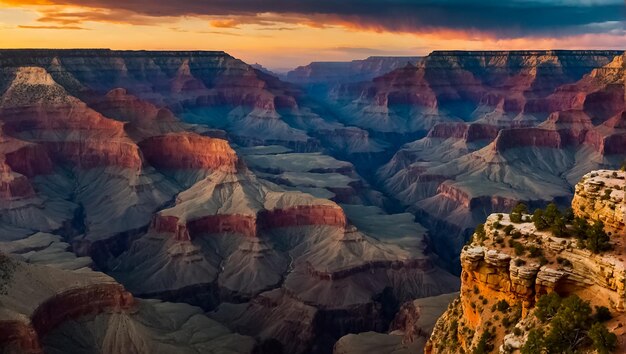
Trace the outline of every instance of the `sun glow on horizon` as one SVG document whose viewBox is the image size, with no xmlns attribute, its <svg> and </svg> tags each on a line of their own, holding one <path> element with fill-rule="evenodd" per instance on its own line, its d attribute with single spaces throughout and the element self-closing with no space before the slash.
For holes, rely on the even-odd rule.
<svg viewBox="0 0 626 354">
<path fill-rule="evenodd" d="M 192 15 L 156 16 L 120 9 L 57 4 L 52 0 L 36 0 L 28 1 L 0 0 L 0 48 L 94 48 L 164 50 L 222 50 L 249 63 L 259 63 L 271 69 L 281 71 L 314 61 L 343 61 L 363 58 L 373 55 L 415 56 L 425 55 L 434 50 L 447 49 L 469 50 L 510 49 L 616 49 L 626 48 L 626 38 L 620 33 L 607 32 L 577 33 L 569 35 L 551 36 L 543 34 L 530 37 L 499 38 L 488 31 L 435 28 L 416 31 L 391 31 L 381 27 L 369 26 L 342 19 L 309 17 L 262 13 L 253 17 L 221 15 Z"/>
</svg>

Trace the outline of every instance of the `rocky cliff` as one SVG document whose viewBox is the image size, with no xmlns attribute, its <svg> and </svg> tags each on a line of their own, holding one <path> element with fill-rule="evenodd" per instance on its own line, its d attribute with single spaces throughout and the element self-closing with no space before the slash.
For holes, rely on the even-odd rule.
<svg viewBox="0 0 626 354">
<path fill-rule="evenodd" d="M 287 73 L 285 80 L 291 82 L 309 84 L 332 84 L 354 82 L 366 81 L 385 74 L 393 70 L 406 65 L 409 63 L 414 64 L 418 63 L 422 58 L 420 57 L 371 57 L 361 60 L 354 60 L 350 62 L 313 62 L 305 66 L 301 66 Z"/>
<path fill-rule="evenodd" d="M 472 242 L 463 247 L 460 258 L 462 266 L 460 297 L 452 302 L 445 314 L 440 318 L 426 348 L 426 353 L 457 353 L 460 347 L 465 353 L 481 349 L 485 352 L 516 353 L 526 344 L 531 330 L 543 330 L 545 334 L 556 325 L 540 321 L 538 311 L 544 311 L 545 306 L 537 303 L 545 294 L 557 294 L 561 298 L 575 295 L 595 306 L 603 306 L 609 309 L 612 318 L 605 325 L 617 335 L 617 353 L 624 349 L 626 334 L 622 328 L 626 299 L 624 284 L 626 272 L 622 258 L 626 230 L 623 223 L 626 173 L 622 171 L 600 170 L 586 174 L 577 185 L 572 208 L 572 225 L 565 226 L 556 233 L 554 223 L 546 229 L 531 221 L 531 215 L 522 215 L 516 219 L 506 214 L 492 214 L 473 236 Z M 589 240 L 580 235 L 583 219 L 591 224 L 603 225 L 610 245 L 599 249 L 589 246 Z"/>
<path fill-rule="evenodd" d="M 210 348 L 236 353 L 251 353 L 256 343 L 252 338 L 232 334 L 226 328 L 202 314 L 201 310 L 188 305 L 136 299 L 111 277 L 87 268 L 94 263 L 87 257 L 77 257 L 70 251 L 71 247 L 57 235 L 39 233 L 24 239 L 0 242 L 1 269 L 3 276 L 3 293 L 0 298 L 0 351 L 7 353 L 56 353 L 82 351 L 112 353 L 123 351 L 143 352 L 175 352 L 191 350 L 201 351 Z M 190 341 L 186 339 L 193 336 L 202 339 Z"/>
</svg>

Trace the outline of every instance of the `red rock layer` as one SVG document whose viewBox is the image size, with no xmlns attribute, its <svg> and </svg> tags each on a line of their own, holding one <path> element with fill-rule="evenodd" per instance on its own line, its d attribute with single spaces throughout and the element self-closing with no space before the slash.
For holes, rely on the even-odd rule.
<svg viewBox="0 0 626 354">
<path fill-rule="evenodd" d="M 20 321 L 0 321 L 0 346 L 10 348 L 22 353 L 34 354 L 43 352 L 41 344 L 41 339 L 58 326 L 64 322 L 78 319 L 84 316 L 97 314 L 105 312 L 118 312 L 131 309 L 135 305 L 133 297 L 119 284 L 113 283 L 109 284 L 100 284 L 77 288 L 66 291 L 46 300 L 36 309 L 31 318 L 30 325 Z"/>
<path fill-rule="evenodd" d="M 197 169 L 218 170 L 230 172 L 236 172 L 238 160 L 236 153 L 225 140 L 206 137 L 192 133 L 179 133 L 149 138 L 139 143 L 139 145 L 147 161 L 156 168 L 173 170 L 174 169 Z"/>
<path fill-rule="evenodd" d="M 175 216 L 157 215 L 152 224 L 152 228 L 157 232 L 171 233 L 176 240 L 188 241 L 197 235 L 204 234 L 235 233 L 250 237 L 256 237 L 258 230 L 285 227 L 315 225 L 325 225 L 342 227 L 346 226 L 346 219 L 342 210 L 336 207 L 319 205 L 302 206 L 285 209 L 265 210 L 258 213 L 256 217 L 248 215 L 210 215 L 189 221 L 185 224 L 181 224 L 179 218 Z"/>
<path fill-rule="evenodd" d="M 510 198 L 506 198 L 501 196 L 484 196 L 472 197 L 466 192 L 449 183 L 441 183 L 437 189 L 437 193 L 471 210 L 482 208 L 486 210 L 490 210 L 494 212 L 508 210 L 514 207 L 518 202 L 518 200 Z"/>
<path fill-rule="evenodd" d="M 179 241 L 190 241 L 193 236 L 200 234 L 233 233 L 241 234 L 247 237 L 255 237 L 257 231 L 256 218 L 246 215 L 214 215 L 206 216 L 187 222 L 187 224 L 181 224 L 177 216 L 171 216 L 157 215 L 153 222 L 152 227 L 156 232 L 163 232 L 173 234 L 174 238 Z"/>
<path fill-rule="evenodd" d="M 372 83 L 362 89 L 360 93 L 361 99 L 366 99 L 374 103 L 379 106 L 406 105 L 414 105 L 432 108 L 437 108 L 437 100 L 435 95 L 424 76 L 424 71 L 412 65 L 407 65 L 406 67 L 395 70 L 387 74 L 375 79 Z"/>
<path fill-rule="evenodd" d="M 117 166 L 138 169 L 142 166 L 137 146 L 126 135 L 123 123 L 105 117 L 91 109 L 83 102 L 69 95 L 61 86 L 57 85 L 49 74 L 42 67 L 23 67 L 17 69 L 15 79 L 2 97 L 2 103 L 0 107 L 0 118 L 3 122 L 3 130 L 7 135 L 41 144 L 48 150 L 50 157 L 66 162 L 71 162 L 85 168 L 105 166 Z"/>
<path fill-rule="evenodd" d="M 33 197 L 35 193 L 29 181 L 26 176 L 13 173 L 9 166 L 0 161 L 0 201 L 5 201 L 17 199 Z"/>
<path fill-rule="evenodd" d="M 266 210 L 259 212 L 260 228 L 265 229 L 284 227 L 312 225 L 323 225 L 345 227 L 346 223 L 345 215 L 341 208 L 324 205 L 312 205 L 308 206 L 298 206 L 285 209 Z"/>
<path fill-rule="evenodd" d="M 32 325 L 40 338 L 42 338 L 52 330 L 62 323 L 66 321 L 79 318 L 83 316 L 97 314 L 104 312 L 118 312 L 130 309 L 134 306 L 134 300 L 131 294 L 126 291 L 120 284 L 112 283 L 110 284 L 100 284 L 79 288 L 69 290 L 59 294 L 47 300 L 36 309 L 31 319 Z"/>
<path fill-rule="evenodd" d="M 34 328 L 20 321 L 0 321 L 0 347 L 6 348 L 24 354 L 35 354 L 44 353 L 36 333 Z"/>
<path fill-rule="evenodd" d="M 465 140 L 467 142 L 471 142 L 481 140 L 494 140 L 500 129 L 499 127 L 493 125 L 476 123 L 472 124 L 462 123 L 439 123 L 432 128 L 428 133 L 428 137 L 447 139 L 452 138 Z"/>
<path fill-rule="evenodd" d="M 356 274 L 376 269 L 392 269 L 396 270 L 401 269 L 419 269 L 425 271 L 431 270 L 434 267 L 432 263 L 429 259 L 411 259 L 409 260 L 397 260 L 393 261 L 389 260 L 383 261 L 371 261 L 352 267 L 335 271 L 320 271 L 309 266 L 308 273 L 322 280 L 334 280 L 343 279 Z"/>
<path fill-rule="evenodd" d="M 37 175 L 43 175 L 51 173 L 54 168 L 53 162 L 51 161 L 45 148 L 40 145 L 30 144 L 21 147 L 4 155 L 6 164 L 14 171 L 29 177 L 33 177 Z"/>
<path fill-rule="evenodd" d="M 605 155 L 622 154 L 626 153 L 626 132 L 621 132 L 609 135 L 602 134 L 599 130 L 591 130 L 586 134 L 585 139 L 585 144 L 591 145 L 595 150 Z"/>
<path fill-rule="evenodd" d="M 432 128 L 428 133 L 428 137 L 435 138 L 447 139 L 451 138 L 462 139 L 467 133 L 468 125 L 464 123 L 439 123 Z"/>
<path fill-rule="evenodd" d="M 496 151 L 504 151 L 512 148 L 523 147 L 535 147 L 560 148 L 563 146 L 560 135 L 557 131 L 537 128 L 520 128 L 516 129 L 509 129 L 501 130 L 497 138 L 496 138 L 494 147 Z"/>
<path fill-rule="evenodd" d="M 4 110 L 2 118 L 5 122 L 5 130 L 12 135 L 28 137 L 36 134 L 36 140 L 44 146 L 52 158 L 76 164 L 83 168 L 88 168 L 108 166 L 118 166 L 127 168 L 138 169 L 142 166 L 137 146 L 124 135 L 123 123 L 105 118 L 81 104 L 77 106 L 69 105 L 58 107 L 33 107 L 26 109 L 19 109 Z M 67 136 L 58 140 L 48 138 L 55 135 Z M 30 167 L 31 173 L 34 173 L 34 169 Z"/>
<path fill-rule="evenodd" d="M 177 120 L 173 113 L 169 109 L 157 107 L 151 103 L 142 100 L 132 95 L 128 94 L 127 90 L 123 88 L 118 88 L 110 91 L 105 95 L 103 99 L 98 100 L 90 104 L 91 107 L 105 116 L 117 119 L 123 121 L 132 122 L 140 125 L 149 124 L 154 121 L 163 121 L 176 122 Z"/>
<path fill-rule="evenodd" d="M 481 140 L 492 140 L 496 138 L 500 129 L 500 128 L 492 125 L 475 123 L 470 125 L 469 126 L 466 134 L 464 138 L 467 142 L 471 142 Z"/>
<path fill-rule="evenodd" d="M 43 144 L 54 158 L 64 162 L 69 162 L 81 169 L 92 169 L 90 168 L 113 166 L 138 170 L 142 166 L 138 151 L 138 147 L 130 141 L 126 140 L 92 140 L 88 139 L 80 141 L 42 142 Z"/>
</svg>

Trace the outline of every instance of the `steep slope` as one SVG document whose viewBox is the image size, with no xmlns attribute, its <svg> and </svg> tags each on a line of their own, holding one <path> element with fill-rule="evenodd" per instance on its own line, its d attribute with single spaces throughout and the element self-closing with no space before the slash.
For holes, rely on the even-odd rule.
<svg viewBox="0 0 626 354">
<path fill-rule="evenodd" d="M 438 121 L 447 117 L 471 121 L 477 120 L 491 124 L 526 125 L 543 119 L 556 108 L 543 103 L 559 86 L 577 81 L 584 75 L 611 62 L 616 56 L 624 53 L 616 51 L 535 51 L 487 52 L 435 51 L 416 66 L 407 66 L 375 79 L 368 83 L 348 85 L 335 88 L 333 96 L 346 115 L 346 121 L 375 131 L 386 132 L 406 133 L 427 131 Z M 434 120 L 433 115 L 440 118 Z"/>
<path fill-rule="evenodd" d="M 624 190 L 626 173 L 622 171 L 601 170 L 585 175 L 576 188 L 576 194 L 572 203 L 574 219 L 557 213 L 559 220 L 564 217 L 569 226 L 557 228 L 558 223 L 549 223 L 546 230 L 536 222 L 530 223 L 531 216 L 518 213 L 522 221 L 514 222 L 510 216 L 499 214 L 489 216 L 483 228 L 477 230 L 471 243 L 463 248 L 461 259 L 463 269 L 460 299 L 455 300 L 447 311 L 439 320 L 427 347 L 426 353 L 458 353 L 458 345 L 466 352 L 478 347 L 497 349 L 504 353 L 515 353 L 528 341 L 534 345 L 556 347 L 569 343 L 569 333 L 557 337 L 553 335 L 562 318 L 569 318 L 567 313 L 560 310 L 577 301 L 576 296 L 594 306 L 605 306 L 612 315 L 600 317 L 588 317 L 592 309 L 583 304 L 567 311 L 580 311 L 576 320 L 569 320 L 573 328 L 570 333 L 580 330 L 581 338 L 571 343 L 572 348 L 588 349 L 591 341 L 582 336 L 591 335 L 591 323 L 596 318 L 617 335 L 615 352 L 622 352 L 626 335 L 621 325 L 624 319 L 624 263 L 621 258 L 624 250 Z M 537 335 L 539 329 L 546 333 L 544 342 L 529 338 Z M 546 301 L 560 302 L 549 316 L 545 311 L 552 311 Z M 547 208 L 544 216 L 533 215 L 534 221 L 550 215 Z M 556 298 L 545 295 L 557 294 Z"/>
<path fill-rule="evenodd" d="M 285 79 L 289 82 L 304 84 L 321 84 L 330 85 L 340 83 L 356 82 L 367 81 L 379 76 L 383 75 L 408 63 L 415 64 L 421 60 L 421 57 L 384 57 L 375 56 L 360 60 L 355 60 L 348 62 L 313 62 L 305 66 L 298 67 L 287 73 Z"/>
<path fill-rule="evenodd" d="M 363 138 L 350 133 L 358 128 L 348 129 L 335 121 L 328 123 L 317 114 L 322 109 L 308 104 L 298 89 L 248 65 L 222 52 L 195 51 L 191 52 L 84 50 L 5 50 L 0 53 L 0 64 L 3 68 L 40 67 L 47 69 L 56 81 L 73 95 L 92 105 L 97 109 L 104 107 L 103 114 L 109 114 L 103 104 L 101 96 L 112 90 L 122 88 L 136 97 L 173 111 L 186 122 L 206 124 L 212 128 L 225 129 L 236 142 L 247 145 L 277 143 L 302 151 L 316 150 L 320 148 L 317 136 L 320 129 L 333 134 L 337 150 L 357 145 L 366 151 L 380 151 L 376 143 L 362 143 Z M 7 84 L 3 73 L 0 77 L 0 88 Z M 113 96 L 124 93 L 112 91 L 109 99 L 120 99 Z"/>
<path fill-rule="evenodd" d="M 434 239 L 436 248 L 445 257 L 454 258 L 467 236 L 467 230 L 477 224 L 489 213 L 509 211 L 519 199 L 536 207 L 553 200 L 564 205 L 572 197 L 574 184 L 584 174 L 593 169 L 619 166 L 626 153 L 623 105 L 618 96 L 623 96 L 623 54 L 617 56 L 607 65 L 593 70 L 576 83 L 560 86 L 550 96 L 542 89 L 542 94 L 525 91 L 527 96 L 540 97 L 533 101 L 547 108 L 547 118 L 525 127 L 515 127 L 515 118 L 508 126 L 491 120 L 483 110 L 477 117 L 484 117 L 473 123 L 441 123 L 434 126 L 426 137 L 406 145 L 385 165 L 379 169 L 378 176 L 389 193 L 413 209 L 420 221 L 432 229 L 446 230 Z M 612 109 L 589 108 L 596 104 L 586 98 L 616 90 L 622 92 L 612 100 L 598 100 L 611 105 Z M 549 102 L 571 102 L 561 96 L 564 91 L 579 96 L 578 103 L 558 106 Z M 524 114 L 531 110 L 536 118 L 540 117 L 528 102 Z M 567 73 L 575 68 L 563 66 L 562 72 Z M 482 76 L 491 75 L 497 78 L 496 73 L 489 71 Z M 564 109 L 551 113 L 551 109 Z"/>
<path fill-rule="evenodd" d="M 193 352 L 211 349 L 234 353 L 251 353 L 256 342 L 251 338 L 233 334 L 216 322 L 206 317 L 199 308 L 186 305 L 134 299 L 121 285 L 108 276 L 87 268 L 92 263 L 88 257 L 78 258 L 67 250 L 71 247 L 55 235 L 39 233 L 22 240 L 0 243 L 3 272 L 9 269 L 7 292 L 0 297 L 0 351 L 8 353 L 41 353 L 90 352 L 115 353 L 120 351 L 141 353 L 156 352 Z"/>
</svg>

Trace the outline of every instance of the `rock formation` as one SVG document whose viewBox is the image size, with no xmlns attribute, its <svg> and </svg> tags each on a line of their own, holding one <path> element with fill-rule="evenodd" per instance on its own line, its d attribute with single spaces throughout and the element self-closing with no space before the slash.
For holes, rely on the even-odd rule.
<svg viewBox="0 0 626 354">
<path fill-rule="evenodd" d="M 426 348 L 426 353 L 457 353 L 459 345 L 466 353 L 478 346 L 485 332 L 493 333 L 488 341 L 502 353 L 514 353 L 524 345 L 530 329 L 545 326 L 534 317 L 537 310 L 537 300 L 544 294 L 555 293 L 562 297 L 574 294 L 596 306 L 606 306 L 614 317 L 605 325 L 618 336 L 618 352 L 623 349 L 625 334 L 619 323 L 624 320 L 624 309 L 626 294 L 623 283 L 626 276 L 622 256 L 625 232 L 623 218 L 625 171 L 598 170 L 585 175 L 576 186 L 576 193 L 572 204 L 574 216 L 582 218 L 591 223 L 603 222 L 613 249 L 597 254 L 581 247 L 581 240 L 570 237 L 575 231 L 573 226 L 566 227 L 565 234 L 558 237 L 550 230 L 540 230 L 530 221 L 531 215 L 522 216 L 522 222 L 512 222 L 508 214 L 493 214 L 487 218 L 483 230 L 475 232 L 472 242 L 464 247 L 461 254 L 462 280 L 460 297 L 453 302 L 438 322 Z"/>
<path fill-rule="evenodd" d="M 614 168 L 623 162 L 626 130 L 623 96 L 623 51 L 435 52 L 422 60 L 400 63 L 395 59 L 373 58 L 347 65 L 365 76 L 357 82 L 345 82 L 331 67 L 314 84 L 298 87 L 221 52 L 166 52 L 91 50 L 0 50 L 0 250 L 19 263 L 16 286 L 9 294 L 36 286 L 25 280 L 30 273 L 43 285 L 37 301 L 64 309 L 58 313 L 42 308 L 39 320 L 31 320 L 40 303 L 24 308 L 12 304 L 4 314 L 22 314 L 2 341 L 54 353 L 92 347 L 115 353 L 131 343 L 138 352 L 204 351 L 210 347 L 247 353 L 256 345 L 297 353 L 330 353 L 339 337 L 338 352 L 371 345 L 401 350 L 421 347 L 430 328 L 422 311 L 440 303 L 439 295 L 458 291 L 459 279 L 441 267 L 460 272 L 458 256 L 472 228 L 492 212 L 507 212 L 521 199 L 533 208 L 554 201 L 565 206 L 573 196 L 578 216 L 598 209 L 607 228 L 623 228 L 617 196 L 592 185 L 611 180 L 589 175 L 589 186 L 573 188 L 579 178 L 594 169 Z M 463 265 L 471 260 L 500 270 L 507 261 L 485 251 L 463 251 Z M 544 291 L 558 277 L 581 278 L 584 273 L 536 270 Z M 507 299 L 532 306 L 531 296 L 521 288 Z M 53 282 L 56 276 L 86 283 L 84 287 Z M 523 268 L 518 278 L 523 285 L 532 272 Z M 50 280 L 43 277 L 49 267 L 56 267 Z M 579 199 L 585 192 L 596 200 Z"/>
<path fill-rule="evenodd" d="M 363 60 L 354 60 L 350 62 L 313 62 L 305 66 L 301 66 L 287 73 L 285 79 L 290 82 L 306 84 L 330 84 L 356 82 L 367 81 L 379 76 L 381 76 L 393 70 L 406 65 L 407 63 L 416 64 L 423 58 L 419 57 L 370 57 Z"/>
<path fill-rule="evenodd" d="M 92 262 L 88 257 L 77 258 L 73 253 L 66 251 L 71 247 L 55 235 L 39 233 L 25 239 L 0 243 L 0 252 L 11 255 L 10 259 L 3 258 L 3 270 L 10 269 L 6 294 L 0 296 L 0 350 L 9 353 L 61 353 L 69 351 L 100 351 L 110 353 L 123 351 L 144 352 L 164 352 L 222 348 L 233 353 L 251 353 L 256 342 L 251 338 L 230 333 L 226 328 L 205 316 L 200 309 L 188 305 L 136 299 L 111 277 L 87 268 Z M 189 340 L 193 337 L 202 339 Z"/>
</svg>

